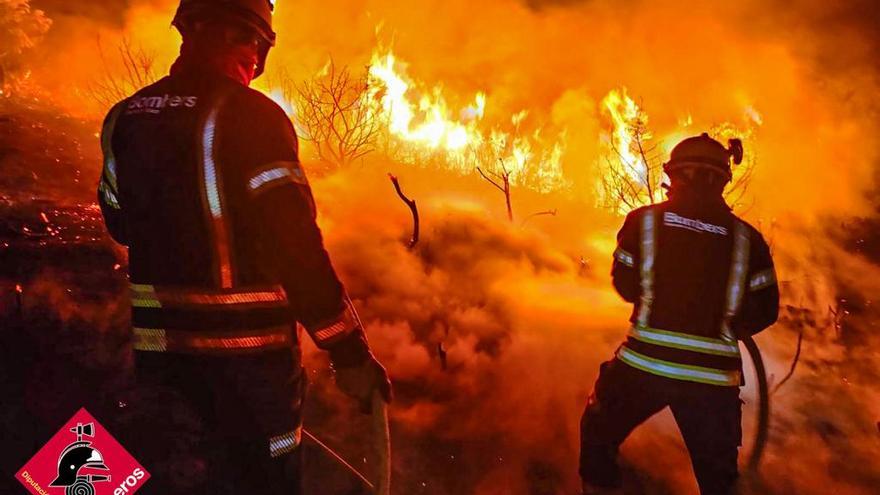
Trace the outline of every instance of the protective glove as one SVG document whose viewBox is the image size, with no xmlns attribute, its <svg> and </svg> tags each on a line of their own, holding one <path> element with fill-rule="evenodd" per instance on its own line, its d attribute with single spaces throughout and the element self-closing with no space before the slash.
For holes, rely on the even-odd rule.
<svg viewBox="0 0 880 495">
<path fill-rule="evenodd" d="M 377 393 L 387 402 L 391 402 L 393 396 L 391 382 L 386 370 L 370 351 L 362 331 L 357 331 L 330 349 L 330 356 L 335 375 L 336 382 L 341 391 L 358 402 L 363 413 L 367 414 L 371 412 L 373 395 Z"/>
</svg>

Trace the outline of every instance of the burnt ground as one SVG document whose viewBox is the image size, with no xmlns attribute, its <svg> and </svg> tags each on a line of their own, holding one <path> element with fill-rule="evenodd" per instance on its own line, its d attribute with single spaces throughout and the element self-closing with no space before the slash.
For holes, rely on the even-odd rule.
<svg viewBox="0 0 880 495">
<path fill-rule="evenodd" d="M 155 409 L 133 412 L 129 402 L 139 394 L 131 373 L 131 356 L 126 297 L 127 283 L 125 252 L 108 238 L 93 194 L 100 170 L 100 154 L 97 135 L 99 124 L 61 116 L 35 100 L 27 102 L 0 97 L 0 367 L 0 432 L 4 444 L 0 452 L 0 494 L 28 493 L 12 476 L 79 408 L 84 407 L 124 444 L 129 436 L 142 438 L 151 425 L 132 425 L 132 418 L 152 418 L 155 430 L 146 434 L 157 441 L 156 450 L 199 440 L 186 429 L 194 420 L 171 399 L 151 397 L 141 400 Z M 356 481 L 313 445 L 306 445 L 307 485 L 312 493 L 356 495 L 363 492 Z M 194 457 L 170 466 L 145 466 L 148 470 L 171 469 L 185 484 L 189 471 L 201 461 Z M 164 420 L 173 421 L 184 434 L 162 432 Z M 322 403 L 314 400 L 307 415 L 321 418 Z"/>
</svg>

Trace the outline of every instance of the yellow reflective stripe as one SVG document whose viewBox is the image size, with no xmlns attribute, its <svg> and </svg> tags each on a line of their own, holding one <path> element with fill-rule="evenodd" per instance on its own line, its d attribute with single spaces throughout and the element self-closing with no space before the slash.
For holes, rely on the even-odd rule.
<svg viewBox="0 0 880 495">
<path fill-rule="evenodd" d="M 750 241 L 748 228 L 743 222 L 737 219 L 734 225 L 734 243 L 730 271 L 727 288 L 724 313 L 722 321 L 721 335 L 723 339 L 736 342 L 736 338 L 731 327 L 731 322 L 739 310 L 745 289 L 749 262 Z"/>
<path fill-rule="evenodd" d="M 617 354 L 618 359 L 633 367 L 652 374 L 674 379 L 720 386 L 739 386 L 741 382 L 741 375 L 739 371 L 731 370 L 722 370 L 698 366 L 686 365 L 670 362 L 649 357 L 629 349 L 625 346 L 621 346 Z"/>
<path fill-rule="evenodd" d="M 227 305 L 274 304 L 283 305 L 287 303 L 286 293 L 280 285 L 271 290 L 255 291 L 242 290 L 234 292 L 222 293 L 208 292 L 175 288 L 161 288 L 157 290 L 153 285 L 131 284 L 131 294 L 133 307 L 160 308 L 164 305 Z"/>
<path fill-rule="evenodd" d="M 771 268 L 759 272 L 752 276 L 750 280 L 749 287 L 750 291 L 757 291 L 774 285 L 777 281 L 775 270 Z"/>
<path fill-rule="evenodd" d="M 277 348 L 291 345 L 293 341 L 290 327 L 278 327 L 264 330 L 260 332 L 236 335 L 232 334 L 226 335 L 217 332 L 169 331 L 165 329 L 142 328 L 134 327 L 134 349 L 142 351 L 163 352 L 191 352 L 196 353 L 203 352 L 207 353 L 229 351 L 242 351 L 269 348 Z"/>
<path fill-rule="evenodd" d="M 134 340 L 133 347 L 135 350 L 155 352 L 167 352 L 167 340 L 165 330 L 161 329 L 134 328 Z"/>
<path fill-rule="evenodd" d="M 633 326 L 630 331 L 630 336 L 639 341 L 655 345 L 685 350 L 707 354 L 731 357 L 741 357 L 738 344 L 712 338 L 651 328 Z"/>
<path fill-rule="evenodd" d="M 268 442 L 270 457 L 275 458 L 294 451 L 301 444 L 302 427 L 300 426 L 295 429 L 287 433 L 270 438 Z"/>
<path fill-rule="evenodd" d="M 654 266 L 656 251 L 656 213 L 652 210 L 648 210 L 642 215 L 641 230 L 641 261 L 640 272 L 641 292 L 639 310 L 637 318 L 638 324 L 647 327 L 654 298 Z"/>
<path fill-rule="evenodd" d="M 634 256 L 619 246 L 614 253 L 614 258 L 619 262 L 629 267 L 634 267 Z"/>
<path fill-rule="evenodd" d="M 154 286 L 150 285 L 136 284 L 131 284 L 130 286 L 131 302 L 133 307 L 144 308 L 161 308 L 162 304 L 158 297 Z"/>
<path fill-rule="evenodd" d="M 203 198 L 207 205 L 211 217 L 210 222 L 213 228 L 217 266 L 217 275 L 220 286 L 224 288 L 231 288 L 233 284 L 233 271 L 228 228 L 224 216 L 223 207 L 222 178 L 219 173 L 215 159 L 215 143 L 217 119 L 221 104 L 217 103 L 210 112 L 204 125 L 201 143 L 202 161 Z"/>
</svg>

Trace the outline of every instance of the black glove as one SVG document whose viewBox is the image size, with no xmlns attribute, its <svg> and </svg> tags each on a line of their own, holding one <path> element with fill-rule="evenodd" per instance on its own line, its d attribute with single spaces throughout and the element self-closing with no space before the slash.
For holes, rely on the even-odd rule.
<svg viewBox="0 0 880 495">
<path fill-rule="evenodd" d="M 370 351 L 363 332 L 359 330 L 353 333 L 330 349 L 330 357 L 335 373 L 336 382 L 341 391 L 350 397 L 358 401 L 362 412 L 369 414 L 371 410 L 373 395 L 378 392 L 386 402 L 391 402 L 393 396 L 391 383 L 386 370 Z"/>
</svg>

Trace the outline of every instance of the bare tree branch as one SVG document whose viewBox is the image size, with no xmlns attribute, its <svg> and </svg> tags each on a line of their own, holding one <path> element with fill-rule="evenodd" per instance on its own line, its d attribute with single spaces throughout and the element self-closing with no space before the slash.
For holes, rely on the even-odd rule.
<svg viewBox="0 0 880 495">
<path fill-rule="evenodd" d="M 801 353 L 803 339 L 804 333 L 803 329 L 801 329 L 798 336 L 796 351 L 789 372 L 783 378 L 774 388 L 771 395 L 775 395 L 786 382 L 794 375 Z"/>
<path fill-rule="evenodd" d="M 297 122 L 304 139 L 311 141 L 314 145 L 319 158 L 333 163 L 339 166 L 346 166 L 376 150 L 380 127 L 380 122 L 374 118 L 373 102 L 369 100 L 368 86 L 366 73 L 354 78 L 346 66 L 338 70 L 331 58 L 325 73 L 301 84 L 289 83 L 284 84 L 295 102 L 297 110 Z M 290 77 L 282 75 L 282 80 Z"/>
<path fill-rule="evenodd" d="M 401 186 L 397 177 L 390 173 L 388 175 L 400 199 L 410 208 L 413 219 L 413 233 L 411 239 L 408 244 L 408 248 L 411 249 L 415 247 L 419 241 L 420 231 L 420 219 L 416 201 L 409 198 L 403 193 Z"/>
</svg>

